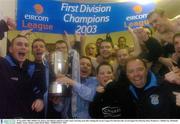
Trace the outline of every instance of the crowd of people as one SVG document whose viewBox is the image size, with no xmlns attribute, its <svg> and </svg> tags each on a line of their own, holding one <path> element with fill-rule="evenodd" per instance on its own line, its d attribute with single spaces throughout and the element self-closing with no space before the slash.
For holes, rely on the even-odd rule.
<svg viewBox="0 0 180 124">
<path fill-rule="evenodd" d="M 77 119 L 88 119 L 93 118 L 98 119 L 109 118 L 107 119 L 146 118 L 179 118 L 180 112 L 180 18 L 168 19 L 163 10 L 156 9 L 148 14 L 148 20 L 152 28 L 144 26 L 133 29 L 129 26 L 128 31 L 132 37 L 134 44 L 134 49 L 130 48 L 127 44 L 127 40 L 124 36 L 120 36 L 117 41 L 118 45 L 114 48 L 114 42 L 108 32 L 105 39 L 98 38 L 96 42 L 86 43 L 86 37 L 79 34 L 75 34 L 75 44 L 70 44 L 67 32 L 65 32 L 65 36 L 63 40 L 56 41 L 54 51 L 58 51 L 67 56 L 68 64 L 68 71 L 66 75 L 55 75 L 50 67 L 43 63 L 42 56 L 48 52 L 45 39 L 38 38 L 33 40 L 32 46 L 32 54 L 34 57 L 34 62 L 27 59 L 30 44 L 26 35 L 32 33 L 31 30 L 23 31 L 12 40 L 8 49 L 8 54 L 4 57 L 0 57 L 0 118 L 36 118 Z M 68 93 L 62 96 L 49 94 L 49 86 L 54 82 L 68 86 Z M 15 23 L 10 19 L 6 20 L 0 19 L 0 39 L 2 39 L 6 31 L 15 27 Z"/>
</svg>

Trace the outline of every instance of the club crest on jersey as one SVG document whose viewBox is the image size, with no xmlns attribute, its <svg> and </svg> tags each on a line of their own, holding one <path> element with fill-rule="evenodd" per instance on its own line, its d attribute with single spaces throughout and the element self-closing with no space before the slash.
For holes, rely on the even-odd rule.
<svg viewBox="0 0 180 124">
<path fill-rule="evenodd" d="M 158 105 L 159 103 L 159 95 L 155 94 L 151 95 L 150 94 L 151 104 L 154 105 Z"/>
</svg>

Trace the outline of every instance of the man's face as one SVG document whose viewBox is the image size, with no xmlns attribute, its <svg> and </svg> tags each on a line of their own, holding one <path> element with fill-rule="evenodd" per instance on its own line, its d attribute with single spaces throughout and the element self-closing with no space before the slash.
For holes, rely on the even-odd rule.
<svg viewBox="0 0 180 124">
<path fill-rule="evenodd" d="M 153 30 L 160 32 L 158 33 L 163 33 L 167 31 L 167 27 L 165 23 L 166 19 L 164 16 L 160 16 L 159 14 L 155 13 L 153 13 L 148 20 L 150 25 L 155 29 Z"/>
<path fill-rule="evenodd" d="M 113 77 L 113 72 L 110 66 L 106 65 L 102 65 L 99 69 L 97 76 L 97 79 L 102 86 L 105 86 L 106 84 L 109 80 L 113 80 L 114 76 Z"/>
<path fill-rule="evenodd" d="M 129 61 L 127 64 L 126 70 L 127 76 L 128 78 L 135 87 L 140 88 L 144 87 L 145 84 L 147 80 L 147 70 L 144 65 L 143 62 L 137 59 L 135 60 Z"/>
<path fill-rule="evenodd" d="M 68 51 L 68 49 L 65 43 L 57 43 L 55 47 L 57 48 L 55 48 L 57 52 L 58 51 L 63 52 L 63 53 L 67 53 Z"/>
<path fill-rule="evenodd" d="M 90 75 L 92 71 L 92 65 L 89 59 L 85 58 L 82 58 L 80 61 L 80 73 L 81 77 L 86 77 L 90 76 Z"/>
<path fill-rule="evenodd" d="M 113 48 L 112 47 L 111 43 L 107 42 L 102 42 L 100 46 L 100 54 L 103 58 L 107 58 L 111 57 Z"/>
<path fill-rule="evenodd" d="M 96 53 L 96 45 L 94 44 L 89 44 L 87 47 L 87 52 L 86 50 L 87 53 L 85 54 L 93 56 L 94 55 L 95 57 Z"/>
<path fill-rule="evenodd" d="M 117 60 L 119 64 L 124 65 L 129 57 L 129 54 L 127 49 L 121 49 L 117 51 Z"/>
<path fill-rule="evenodd" d="M 9 52 L 10 50 L 11 55 L 19 62 L 21 63 L 24 62 L 29 51 L 29 44 L 27 39 L 23 37 L 19 37 L 17 38 L 16 38 L 10 47 Z"/>
<path fill-rule="evenodd" d="M 126 40 L 124 38 L 120 38 L 118 41 L 119 48 L 124 48 L 126 45 Z"/>
<path fill-rule="evenodd" d="M 42 55 L 46 50 L 46 48 L 44 42 L 40 41 L 36 41 L 33 45 L 32 47 L 32 51 L 36 61 L 42 61 Z"/>
<path fill-rule="evenodd" d="M 176 54 L 177 54 L 179 58 L 180 56 L 180 36 L 177 36 L 174 40 L 174 45 Z"/>
</svg>

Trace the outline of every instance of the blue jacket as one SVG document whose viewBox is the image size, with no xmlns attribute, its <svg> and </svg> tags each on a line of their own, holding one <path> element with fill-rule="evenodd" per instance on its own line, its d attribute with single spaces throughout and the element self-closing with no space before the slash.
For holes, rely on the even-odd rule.
<svg viewBox="0 0 180 124">
<path fill-rule="evenodd" d="M 95 77 L 89 77 L 85 79 L 81 79 L 81 83 L 77 83 L 75 84 L 77 85 L 73 86 L 72 95 L 71 97 L 65 97 L 61 99 L 63 99 L 62 101 L 64 102 L 60 102 L 57 106 L 56 104 L 55 107 L 56 110 L 61 112 L 62 119 L 63 118 L 73 118 L 86 119 L 90 118 L 88 111 L 89 105 L 89 104 L 93 99 L 96 92 L 96 87 L 98 83 L 98 82 Z M 75 97 L 75 103 L 74 100 L 73 100 L 74 98 L 72 97 Z M 75 111 L 71 110 L 74 109 L 75 109 Z"/>
</svg>

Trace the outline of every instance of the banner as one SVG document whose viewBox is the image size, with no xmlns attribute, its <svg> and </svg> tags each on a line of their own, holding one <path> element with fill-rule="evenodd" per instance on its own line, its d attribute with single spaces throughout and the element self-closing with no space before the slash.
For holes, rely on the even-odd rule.
<svg viewBox="0 0 180 124">
<path fill-rule="evenodd" d="M 149 12 L 155 8 L 155 3 L 151 3 L 143 5 L 134 2 L 112 3 L 74 3 L 62 2 L 59 0 L 17 0 L 17 29 L 19 30 L 32 29 L 36 32 L 57 33 L 62 34 L 66 31 L 70 34 L 74 34 L 76 30 L 78 33 L 95 34 L 100 34 L 104 33 L 117 32 L 127 30 L 127 26 L 135 27 L 139 26 L 148 25 L 147 16 Z"/>
</svg>

